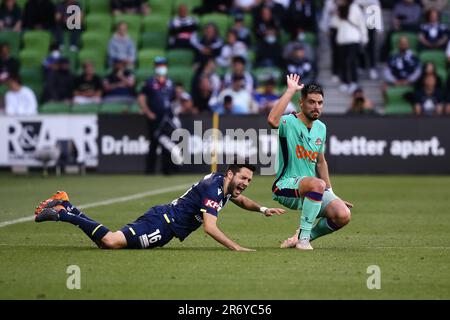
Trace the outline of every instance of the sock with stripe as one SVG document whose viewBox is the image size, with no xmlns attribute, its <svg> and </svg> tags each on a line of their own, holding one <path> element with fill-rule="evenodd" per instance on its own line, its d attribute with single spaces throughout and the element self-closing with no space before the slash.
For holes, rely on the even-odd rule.
<svg viewBox="0 0 450 320">
<path fill-rule="evenodd" d="M 331 219 L 327 218 L 320 218 L 317 223 L 312 230 L 310 236 L 310 241 L 314 240 L 318 238 L 334 232 L 341 228 L 335 224 Z"/>
<path fill-rule="evenodd" d="M 322 200 L 323 194 L 315 192 L 308 192 L 305 196 L 303 204 L 300 222 L 301 233 L 299 235 L 299 239 L 310 238 L 311 231 L 316 218 L 320 211 Z"/>
<path fill-rule="evenodd" d="M 75 214 L 67 211 L 62 208 L 59 212 L 60 221 L 67 222 L 79 227 L 90 239 L 96 243 L 102 239 L 110 230 L 99 223 L 89 218 L 85 218 Z"/>
<path fill-rule="evenodd" d="M 72 213 L 78 216 L 86 219 L 92 221 L 94 221 L 82 212 L 77 208 L 74 206 L 68 201 L 63 201 L 62 204 L 68 212 Z"/>
</svg>

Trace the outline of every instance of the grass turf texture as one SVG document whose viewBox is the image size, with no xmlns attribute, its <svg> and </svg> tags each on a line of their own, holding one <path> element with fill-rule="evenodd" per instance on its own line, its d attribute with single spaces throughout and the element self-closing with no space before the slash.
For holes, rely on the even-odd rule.
<svg viewBox="0 0 450 320">
<path fill-rule="evenodd" d="M 228 251 L 199 229 L 181 243 L 176 238 L 164 248 L 152 250 L 128 250 L 112 251 L 100 250 L 77 228 L 69 224 L 49 222 L 43 223 L 26 222 L 0 228 L 0 299 L 450 299 L 450 285 L 450 177 L 376 176 L 333 176 L 333 188 L 342 198 L 354 202 L 353 219 L 348 227 L 314 242 L 315 251 L 279 250 L 279 242 L 292 234 L 299 220 L 297 212 L 290 211 L 284 216 L 267 218 L 257 213 L 247 212 L 230 203 L 220 213 L 219 226 L 225 233 L 242 245 L 257 249 L 257 252 L 245 253 Z M 89 175 L 85 177 L 51 177 L 44 179 L 38 176 L 19 177 L 0 173 L 0 222 L 16 219 L 32 214 L 37 203 L 59 189 L 66 190 L 75 206 L 165 187 L 178 186 L 197 181 L 201 176 L 154 177 L 144 176 L 111 176 Z M 175 191 L 131 201 L 83 210 L 86 214 L 114 230 L 135 219 L 153 205 L 170 202 L 185 191 Z M 273 178 L 257 176 L 245 194 L 267 206 L 277 206 L 271 199 L 270 190 Z M 81 269 L 81 290 L 67 290 L 66 285 L 67 275 L 66 270 L 68 265 L 78 265 Z M 378 265 L 381 269 L 381 290 L 369 290 L 366 285 L 369 265 Z"/>
</svg>

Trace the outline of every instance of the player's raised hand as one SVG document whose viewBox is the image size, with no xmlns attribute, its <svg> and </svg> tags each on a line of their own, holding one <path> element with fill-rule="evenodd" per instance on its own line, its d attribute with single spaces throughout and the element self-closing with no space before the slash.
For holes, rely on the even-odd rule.
<svg viewBox="0 0 450 320">
<path fill-rule="evenodd" d="M 269 217 L 275 215 L 281 215 L 285 213 L 286 211 L 284 209 L 278 208 L 268 208 L 264 213 L 265 216 Z"/>
<path fill-rule="evenodd" d="M 304 84 L 299 84 L 300 76 L 297 74 L 291 74 L 287 75 L 287 84 L 288 90 L 292 90 L 296 92 L 302 90 L 304 86 Z"/>
</svg>

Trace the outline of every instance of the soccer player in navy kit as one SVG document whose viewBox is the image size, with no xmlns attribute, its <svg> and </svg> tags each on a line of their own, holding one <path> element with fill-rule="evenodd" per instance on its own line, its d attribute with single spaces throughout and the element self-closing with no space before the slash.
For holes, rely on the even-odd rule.
<svg viewBox="0 0 450 320">
<path fill-rule="evenodd" d="M 175 237 L 182 241 L 203 223 L 204 231 L 217 241 L 229 249 L 239 251 L 254 251 L 243 247 L 231 240 L 218 228 L 216 223 L 219 212 L 229 200 L 245 210 L 262 212 L 265 216 L 279 215 L 285 213 L 284 209 L 262 207 L 258 203 L 240 194 L 247 188 L 251 181 L 255 167 L 247 164 L 233 164 L 228 167 L 225 175 L 218 173 L 211 173 L 195 184 L 180 197 L 170 204 L 157 206 L 151 208 L 134 222 L 126 225 L 118 231 L 112 232 L 101 224 L 91 219 L 70 204 L 67 194 L 61 190 L 50 198 L 40 203 L 35 212 L 35 222 L 52 221 L 60 221 L 67 222 L 80 227 L 87 236 L 103 249 L 142 249 L 158 247 L 162 247 Z"/>
</svg>

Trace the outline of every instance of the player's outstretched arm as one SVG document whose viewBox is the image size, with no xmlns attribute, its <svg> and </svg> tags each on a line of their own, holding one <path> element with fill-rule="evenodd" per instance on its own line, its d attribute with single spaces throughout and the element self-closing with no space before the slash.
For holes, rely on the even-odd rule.
<svg viewBox="0 0 450 320">
<path fill-rule="evenodd" d="M 268 217 L 274 215 L 280 215 L 285 213 L 286 211 L 284 209 L 278 208 L 267 208 L 262 206 L 253 200 L 250 199 L 242 195 L 237 196 L 239 197 L 233 198 L 232 197 L 231 201 L 240 207 L 249 211 L 255 211 L 263 213 L 264 215 Z"/>
<path fill-rule="evenodd" d="M 227 237 L 217 226 L 217 217 L 211 214 L 205 212 L 203 215 L 203 220 L 204 230 L 207 234 L 226 247 L 232 250 L 239 251 L 256 251 L 256 250 L 245 248 L 236 243 Z"/>
<path fill-rule="evenodd" d="M 285 92 L 272 109 L 268 117 L 268 121 L 269 125 L 273 128 L 278 128 L 280 119 L 284 113 L 289 103 L 296 92 L 302 90 L 304 86 L 303 84 L 299 84 L 300 76 L 296 74 L 291 74 L 287 76 L 287 89 Z"/>
</svg>

